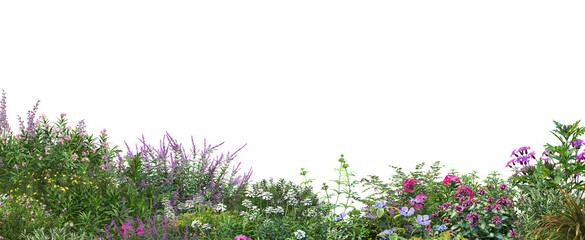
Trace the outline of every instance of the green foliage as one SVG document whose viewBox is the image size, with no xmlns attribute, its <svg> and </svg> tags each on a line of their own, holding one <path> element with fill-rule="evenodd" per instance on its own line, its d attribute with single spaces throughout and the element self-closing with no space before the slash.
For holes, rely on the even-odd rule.
<svg viewBox="0 0 585 240">
<path fill-rule="evenodd" d="M 578 196 L 572 196 L 563 189 L 561 189 L 563 197 L 561 204 L 563 208 L 559 210 L 555 210 L 552 214 L 544 215 L 537 223 L 538 228 L 529 232 L 528 236 L 534 236 L 535 239 L 540 239 L 544 238 L 551 239 L 585 239 L 585 202 L 583 199 L 583 192 Z"/>
<path fill-rule="evenodd" d="M 78 234 L 74 232 L 67 232 L 65 228 L 54 228 L 48 229 L 46 233 L 44 228 L 35 229 L 32 233 L 27 233 L 26 231 L 21 234 L 21 238 L 24 240 L 69 240 L 73 239 L 78 240 L 89 240 L 93 239 L 84 233 Z"/>
</svg>

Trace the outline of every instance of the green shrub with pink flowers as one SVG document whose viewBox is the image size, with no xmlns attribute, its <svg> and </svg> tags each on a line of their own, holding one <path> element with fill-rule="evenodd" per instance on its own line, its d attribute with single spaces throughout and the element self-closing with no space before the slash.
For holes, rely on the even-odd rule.
<svg viewBox="0 0 585 240">
<path fill-rule="evenodd" d="M 64 113 L 51 123 L 46 115 L 36 116 L 38 102 L 28 114 L 26 123 L 20 119 L 19 131 L 12 131 L 7 120 L 5 95 L 3 94 L 0 109 L 0 239 L 192 239 L 513 239 L 565 239 L 582 238 L 585 234 L 585 203 L 582 196 L 585 185 L 580 179 L 585 167 L 585 154 L 581 148 L 585 143 L 579 138 L 585 131 L 578 123 L 564 125 L 554 122 L 556 129 L 551 132 L 562 142 L 556 146 L 546 144 L 540 158 L 527 146 L 513 150 L 510 161 L 502 161 L 502 167 L 514 170 L 514 176 L 501 180 L 499 172 L 493 172 L 481 182 L 476 173 L 462 174 L 453 169 L 442 174 L 440 162 L 433 163 L 429 170 L 423 171 L 425 163 L 418 164 L 413 172 L 405 173 L 399 167 L 391 166 L 395 171 L 385 183 L 377 176 L 369 176 L 358 181 L 343 156 L 339 157 L 338 179 L 331 180 L 336 186 L 323 185 L 320 192 L 315 192 L 310 183 L 315 179 L 307 179 L 308 170 L 300 169 L 305 181 L 298 185 L 284 179 L 250 182 L 251 171 L 238 176 L 239 166 L 230 166 L 238 151 L 211 158 L 221 144 L 213 146 L 205 144 L 201 150 L 193 144 L 190 152 L 168 134 L 157 147 L 148 144 L 144 138 L 134 152 L 128 145 L 126 153 L 109 145 L 107 131 L 102 129 L 97 138 L 85 132 L 85 124 L 83 120 L 75 127 L 70 126 Z M 359 183 L 373 194 L 361 198 L 356 188 Z M 358 209 L 353 206 L 357 201 L 365 204 L 366 208 Z"/>
</svg>

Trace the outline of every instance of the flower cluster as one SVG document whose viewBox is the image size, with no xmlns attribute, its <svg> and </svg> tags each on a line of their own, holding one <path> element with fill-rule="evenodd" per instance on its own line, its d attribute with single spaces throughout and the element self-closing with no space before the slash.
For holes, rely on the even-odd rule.
<svg viewBox="0 0 585 240">
<path fill-rule="evenodd" d="M 521 166 L 525 166 L 529 165 L 529 162 L 531 158 L 536 160 L 535 156 L 534 158 L 535 152 L 533 151 L 529 153 L 528 154 L 528 150 L 530 150 L 530 147 L 523 146 L 525 147 L 522 147 L 517 150 L 513 150 L 512 154 L 509 156 L 512 157 L 514 156 L 517 157 L 512 159 L 504 166 L 512 168 L 516 164 L 520 164 Z"/>
<path fill-rule="evenodd" d="M 416 180 L 408 178 L 404 183 L 404 191 L 412 192 L 411 186 L 412 186 L 416 183 L 420 184 L 420 182 Z"/>
<path fill-rule="evenodd" d="M 458 183 L 461 184 L 461 182 L 457 176 L 453 175 L 446 175 L 443 181 L 443 182 L 445 185 L 448 184 L 453 181 Z"/>
</svg>

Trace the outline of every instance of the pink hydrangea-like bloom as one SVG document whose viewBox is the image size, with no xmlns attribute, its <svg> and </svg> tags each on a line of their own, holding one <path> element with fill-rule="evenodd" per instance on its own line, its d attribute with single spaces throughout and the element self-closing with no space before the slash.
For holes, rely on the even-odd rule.
<svg viewBox="0 0 585 240">
<path fill-rule="evenodd" d="M 413 190 L 409 188 L 416 183 L 419 183 L 420 185 L 420 182 L 416 180 L 408 178 L 404 183 L 404 191 L 413 192 Z"/>
<path fill-rule="evenodd" d="M 59 116 L 64 117 L 66 116 L 66 113 L 60 113 L 62 114 Z"/>
<path fill-rule="evenodd" d="M 455 181 L 459 183 L 460 185 L 461 183 L 461 182 L 458 178 L 457 176 L 453 175 L 449 174 L 451 175 L 446 175 L 443 181 L 444 184 L 447 184 L 451 182 L 451 181 Z"/>
</svg>

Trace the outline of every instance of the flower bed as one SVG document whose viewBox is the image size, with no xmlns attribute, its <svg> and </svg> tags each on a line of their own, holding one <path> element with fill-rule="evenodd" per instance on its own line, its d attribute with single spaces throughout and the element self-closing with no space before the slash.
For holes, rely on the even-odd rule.
<svg viewBox="0 0 585 240">
<path fill-rule="evenodd" d="M 499 173 L 493 172 L 480 183 L 476 174 L 462 174 L 453 170 L 445 174 L 440 173 L 440 162 L 435 162 L 427 172 L 420 171 L 425 164 L 418 164 L 415 171 L 407 174 L 397 168 L 389 183 L 383 182 L 376 176 L 355 181 L 343 154 L 339 160 L 337 189 L 324 184 L 317 194 L 310 184 L 315 179 L 307 179 L 308 170 L 301 169 L 300 175 L 306 180 L 298 185 L 284 179 L 271 179 L 253 183 L 249 181 L 252 171 L 239 175 L 239 165 L 230 168 L 236 153 L 210 157 L 220 145 L 206 145 L 198 151 L 195 144 L 189 153 L 167 133 L 159 147 L 150 146 L 143 137 L 142 145 L 133 152 L 128 146 L 124 156 L 117 146 L 109 147 L 107 130 L 101 131 L 97 139 L 85 132 L 83 120 L 75 128 L 68 125 L 64 113 L 53 123 L 49 123 L 45 115 L 35 119 L 37 106 L 28 114 L 27 125 L 22 122 L 18 134 L 14 135 L 6 121 L 5 100 L 3 95 L 0 119 L 0 192 L 5 193 L 0 199 L 0 239 L 42 239 L 46 236 L 64 239 L 521 239 L 536 239 L 551 236 L 566 239 L 584 235 L 582 184 L 579 178 L 585 168 L 582 163 L 585 154 L 579 151 L 584 142 L 577 138 L 585 132 L 578 124 L 562 125 L 555 122 L 557 129 L 552 132 L 562 141 L 560 146 L 547 145 L 539 160 L 528 146 L 512 151 L 512 159 L 504 166 L 516 171 L 510 179 L 501 179 Z M 364 199 L 354 190 L 358 184 L 375 191 Z M 350 202 L 357 201 L 366 205 L 363 209 L 356 209 Z M 338 215 L 334 210 L 343 208 Z"/>
</svg>

